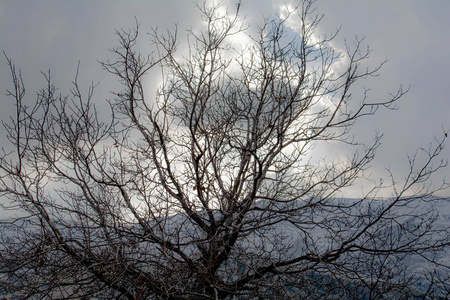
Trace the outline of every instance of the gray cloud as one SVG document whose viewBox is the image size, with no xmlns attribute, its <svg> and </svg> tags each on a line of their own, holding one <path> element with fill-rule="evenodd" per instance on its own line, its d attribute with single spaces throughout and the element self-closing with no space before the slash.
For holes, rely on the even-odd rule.
<svg viewBox="0 0 450 300">
<path fill-rule="evenodd" d="M 406 153 L 414 153 L 418 147 L 427 147 L 434 137 L 443 135 L 442 127 L 450 130 L 450 108 L 447 89 L 449 79 L 450 61 L 447 57 L 450 40 L 450 19 L 445 15 L 450 9 L 450 2 L 442 0 L 429 3 L 422 1 L 396 1 L 320 0 L 316 2 L 319 13 L 324 13 L 325 17 L 319 28 L 320 33 L 330 33 L 342 24 L 341 32 L 335 42 L 337 47 L 344 48 L 344 39 L 351 41 L 355 35 L 364 36 L 374 50 L 369 63 L 375 65 L 386 58 L 390 60 L 381 71 L 381 76 L 367 80 L 361 86 L 372 88 L 371 96 L 375 99 L 387 96 L 387 92 L 394 92 L 400 84 L 412 87 L 401 103 L 398 111 L 381 111 L 375 116 L 360 123 L 354 132 L 362 140 L 369 141 L 376 129 L 384 133 L 383 146 L 379 149 L 373 172 L 377 175 L 382 174 L 384 166 L 391 166 L 394 172 L 401 176 L 407 171 Z M 198 15 L 194 6 L 190 1 L 179 0 L 163 1 L 156 0 L 146 1 L 16 1 L 9 0 L 0 2 L 0 30 L 1 50 L 5 51 L 22 70 L 30 101 L 34 100 L 35 91 L 45 82 L 39 72 L 51 69 L 57 86 L 63 94 L 67 93 L 76 71 L 77 63 L 81 62 L 82 85 L 101 82 L 96 93 L 100 100 L 109 97 L 108 91 L 114 87 L 110 77 L 102 70 L 96 61 L 109 58 L 108 49 L 117 44 L 113 29 L 130 28 L 134 25 L 134 16 L 140 21 L 143 35 L 142 48 L 150 47 L 144 33 L 156 26 L 163 30 L 172 27 L 176 21 L 183 36 L 185 28 L 198 26 Z M 248 23 L 254 27 L 256 21 L 262 22 L 264 16 L 276 13 L 277 4 L 288 1 L 244 0 L 242 9 Z M 6 61 L 2 58 L 0 62 L 0 90 L 4 91 L 11 86 Z M 2 95 L 2 109 L 0 117 L 5 120 L 13 107 Z M 324 147 L 322 151 L 336 151 L 341 148 Z M 444 152 L 444 159 L 450 158 L 450 149 Z M 234 2 L 226 0 L 228 5 Z M 3 128 L 0 133 L 4 136 Z"/>
</svg>

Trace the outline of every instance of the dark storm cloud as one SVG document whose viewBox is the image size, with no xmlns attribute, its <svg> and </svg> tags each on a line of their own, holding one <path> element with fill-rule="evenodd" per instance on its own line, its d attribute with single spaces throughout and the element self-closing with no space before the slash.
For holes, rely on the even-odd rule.
<svg viewBox="0 0 450 300">
<path fill-rule="evenodd" d="M 344 49 L 344 39 L 351 42 L 355 35 L 366 36 L 366 41 L 374 50 L 368 65 L 375 65 L 386 58 L 390 60 L 380 72 L 381 76 L 367 80 L 361 86 L 372 88 L 371 97 L 375 99 L 388 97 L 388 92 L 394 92 L 402 84 L 406 87 L 411 86 L 410 91 L 401 103 L 398 111 L 382 111 L 374 117 L 363 121 L 355 129 L 355 133 L 360 140 L 369 141 L 376 130 L 384 133 L 383 146 L 379 149 L 373 172 L 378 176 L 385 166 L 391 166 L 401 177 L 407 170 L 406 153 L 414 153 L 417 148 L 428 146 L 435 136 L 443 136 L 442 128 L 450 129 L 450 108 L 447 88 L 450 76 L 450 61 L 447 57 L 450 40 L 450 19 L 445 15 L 450 9 L 450 1 L 396 1 L 318 0 L 316 4 L 318 13 L 324 13 L 325 17 L 319 27 L 319 34 L 330 33 L 342 25 L 340 33 L 333 43 L 337 49 Z M 199 26 L 199 18 L 193 3 L 186 0 L 152 1 L 127 1 L 110 0 L 106 1 L 1 1 L 0 6 L 0 34 L 1 48 L 22 70 L 30 102 L 34 100 L 36 90 L 44 84 L 40 71 L 51 69 L 57 86 L 62 94 L 67 94 L 80 60 L 81 83 L 86 87 L 92 81 L 101 83 L 97 89 L 98 98 L 105 99 L 110 97 L 109 91 L 114 88 L 115 83 L 100 67 L 97 61 L 111 58 L 108 49 L 118 44 L 113 29 L 132 28 L 136 18 L 141 24 L 142 48 L 149 47 L 150 42 L 145 35 L 153 26 L 162 29 L 172 28 L 177 21 L 181 36 L 186 28 Z M 262 22 L 264 17 L 280 12 L 280 7 L 290 1 L 244 0 L 242 10 L 248 24 L 256 27 L 255 22 Z M 0 89 L 4 91 L 12 86 L 5 59 L 0 58 Z M 5 119 L 12 110 L 12 106 L 3 95 L 0 118 Z M 222 1 L 233 10 L 235 1 Z M 450 158 L 450 150 L 445 150 L 444 158 Z M 330 149 L 325 146 L 322 151 L 335 151 L 341 148 Z"/>
</svg>

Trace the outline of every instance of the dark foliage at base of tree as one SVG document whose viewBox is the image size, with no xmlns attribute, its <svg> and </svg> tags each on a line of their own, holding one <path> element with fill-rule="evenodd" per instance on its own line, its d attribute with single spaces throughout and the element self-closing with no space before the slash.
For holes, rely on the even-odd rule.
<svg viewBox="0 0 450 300">
<path fill-rule="evenodd" d="M 287 17 L 268 20 L 258 29 L 246 26 L 239 16 L 240 4 L 232 14 L 208 3 L 199 6 L 204 28 L 188 30 L 186 39 L 180 38 L 177 30 L 163 34 L 152 30 L 150 37 L 155 52 L 147 56 L 137 51 L 138 26 L 131 31 L 118 31 L 119 46 L 113 49 L 114 60 L 102 62 L 102 68 L 116 76 L 121 85 L 110 100 L 111 118 L 105 120 L 94 105 L 94 86 L 84 93 L 75 78 L 68 97 L 57 94 L 50 75 L 45 75 L 47 86 L 39 92 L 34 106 L 26 102 L 22 76 L 8 57 L 14 87 L 7 93 L 16 103 L 16 114 L 5 126 L 11 146 L 5 146 L 0 158 L 0 193 L 11 201 L 10 208 L 27 214 L 23 218 L 3 222 L 0 250 L 0 274 L 4 291 L 37 298 L 212 299 L 389 299 L 448 295 L 449 266 L 442 256 L 449 243 L 449 228 L 439 226 L 433 204 L 443 200 L 432 195 L 446 186 L 432 186 L 429 177 L 446 164 L 439 160 L 443 139 L 410 160 L 411 169 L 402 182 L 392 179 L 375 184 L 361 199 L 340 199 L 341 192 L 365 178 L 381 138 L 376 136 L 372 145 L 362 146 L 351 138 L 350 129 L 360 118 L 372 115 L 380 108 L 393 108 L 404 93 L 401 89 L 386 100 L 371 99 L 368 92 L 359 93 L 355 83 L 377 74 L 382 64 L 371 68 L 364 65 L 370 51 L 358 39 L 341 54 L 329 45 L 336 35 L 317 37 L 314 30 L 322 18 L 314 12 L 311 1 L 302 1 L 289 17 L 298 18 L 300 33 L 292 39 L 286 28 Z M 353 155 L 327 160 L 316 157 L 314 150 L 324 144 L 343 143 L 353 148 Z M 157 93 L 147 91 L 145 84 L 154 70 L 161 74 Z M 233 46 L 232 40 L 244 36 L 252 41 L 245 46 Z M 391 188 L 391 197 L 380 199 L 376 194 Z M 411 261 L 422 261 L 421 268 L 411 267 Z"/>
</svg>

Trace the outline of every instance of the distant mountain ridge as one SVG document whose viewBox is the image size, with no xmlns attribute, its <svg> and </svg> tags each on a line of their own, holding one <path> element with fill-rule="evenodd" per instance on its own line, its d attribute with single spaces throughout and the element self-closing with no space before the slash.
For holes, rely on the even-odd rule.
<svg viewBox="0 0 450 300">
<path fill-rule="evenodd" d="M 403 230 L 413 229 L 420 225 L 422 214 L 428 212 L 428 216 L 433 217 L 436 228 L 448 230 L 450 222 L 450 198 L 437 198 L 432 201 L 422 201 L 414 202 L 413 206 L 397 207 L 396 212 L 403 216 L 399 219 L 398 235 Z M 450 247 L 447 246 L 434 257 L 406 256 L 402 262 L 408 269 L 408 273 L 416 275 L 416 286 L 410 288 L 417 289 L 419 293 L 428 289 L 429 284 L 425 275 L 427 270 L 434 269 L 428 259 L 444 266 L 450 262 Z M 40 229 L 34 224 L 12 219 L 0 220 L 0 235 L 4 248 L 10 243 L 14 243 L 17 234 L 27 226 L 26 230 L 31 236 L 40 234 Z M 300 255 L 304 250 L 302 245 L 304 244 L 303 237 L 299 232 L 298 228 L 286 221 L 281 221 L 273 227 L 273 236 L 279 238 L 290 238 L 291 243 L 296 246 L 286 255 Z M 329 200 L 328 205 L 347 205 L 355 210 L 355 215 L 364 211 L 370 218 L 370 214 L 376 215 L 385 205 L 389 204 L 389 200 L 366 200 L 361 202 L 360 199 L 341 199 Z M 317 211 L 318 224 L 312 224 L 308 233 L 319 249 L 328 247 L 330 242 L 334 237 L 330 236 L 330 230 L 319 225 L 322 212 Z M 187 217 L 181 214 L 168 217 L 167 225 L 172 228 L 183 227 L 180 231 L 193 233 L 189 229 L 190 224 Z M 265 243 L 255 238 L 250 238 L 242 242 L 241 247 L 254 247 L 260 243 Z M 261 201 L 255 204 L 253 214 L 258 214 L 263 212 L 269 202 Z M 69 228 L 61 227 L 62 233 L 72 234 L 72 238 L 77 239 L 73 228 L 77 228 L 77 223 Z M 336 219 L 335 226 L 342 226 L 342 224 L 351 224 L 352 220 L 340 222 Z M 345 228 L 346 233 L 350 236 L 355 228 Z M 445 299 L 448 295 L 437 294 L 435 299 Z M 0 297 L 8 294 L 0 288 Z M 439 242 L 440 235 L 436 235 L 434 241 Z M 4 279 L 0 276 L 0 285 Z M 332 222 L 325 226 L 333 226 Z M 312 272 L 310 276 L 316 276 Z M 349 285 L 354 284 L 349 281 Z"/>
</svg>

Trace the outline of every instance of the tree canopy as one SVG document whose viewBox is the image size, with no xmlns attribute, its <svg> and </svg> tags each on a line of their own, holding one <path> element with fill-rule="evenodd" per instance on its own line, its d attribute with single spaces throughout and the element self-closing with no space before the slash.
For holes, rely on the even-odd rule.
<svg viewBox="0 0 450 300">
<path fill-rule="evenodd" d="M 361 98 L 352 95 L 358 81 L 377 75 L 383 64 L 372 67 L 364 65 L 371 52 L 358 39 L 348 46 L 345 53 L 335 51 L 330 43 L 337 35 L 317 37 L 314 32 L 322 17 L 315 12 L 312 1 L 304 0 L 288 16 L 266 19 L 260 27 L 248 26 L 239 14 L 240 4 L 231 12 L 206 1 L 197 6 L 205 28 L 188 30 L 182 43 L 178 29 L 164 33 L 154 30 L 149 34 L 154 52 L 147 55 L 137 51 L 140 27 L 117 31 L 118 46 L 110 50 L 116 58 L 100 63 L 106 71 L 116 76 L 120 85 L 108 101 L 112 116 L 106 120 L 98 110 L 93 87 L 84 93 L 76 78 L 68 96 L 58 94 L 49 73 L 44 75 L 48 84 L 38 94 L 34 106 L 26 102 L 22 76 L 7 56 L 14 86 L 7 94 L 16 103 L 16 113 L 5 126 L 13 151 L 4 151 L 0 158 L 0 193 L 11 200 L 11 207 L 26 212 L 27 216 L 2 223 L 14 229 L 13 236 L 2 235 L 0 268 L 6 290 L 37 298 L 114 297 L 132 299 L 362 299 L 374 299 L 448 294 L 448 265 L 437 259 L 449 244 L 449 229 L 435 226 L 436 214 L 431 204 L 439 199 L 433 193 L 447 186 L 430 184 L 428 177 L 446 165 L 439 158 L 446 135 L 427 151 L 425 161 L 410 160 L 411 169 L 402 184 L 393 179 L 375 185 L 360 199 L 343 199 L 339 193 L 366 175 L 382 136 L 375 136 L 372 145 L 362 146 L 353 140 L 350 131 L 360 118 L 371 116 L 380 108 L 393 108 L 405 92 L 401 88 L 385 100 L 371 99 L 365 92 Z M 353 155 L 339 160 L 316 159 L 313 150 L 323 143 L 345 143 L 355 149 Z M 156 69 L 161 75 L 157 92 L 145 90 L 147 75 Z M 411 273 L 407 263 L 416 257 L 429 262 L 427 269 Z M 296 17 L 301 23 L 299 34 L 288 33 L 286 19 Z M 244 46 L 235 46 L 230 40 L 244 34 L 252 41 Z M 381 199 L 376 192 L 388 187 L 392 189 L 391 197 Z M 417 288 L 423 281 L 426 289 Z"/>
</svg>

